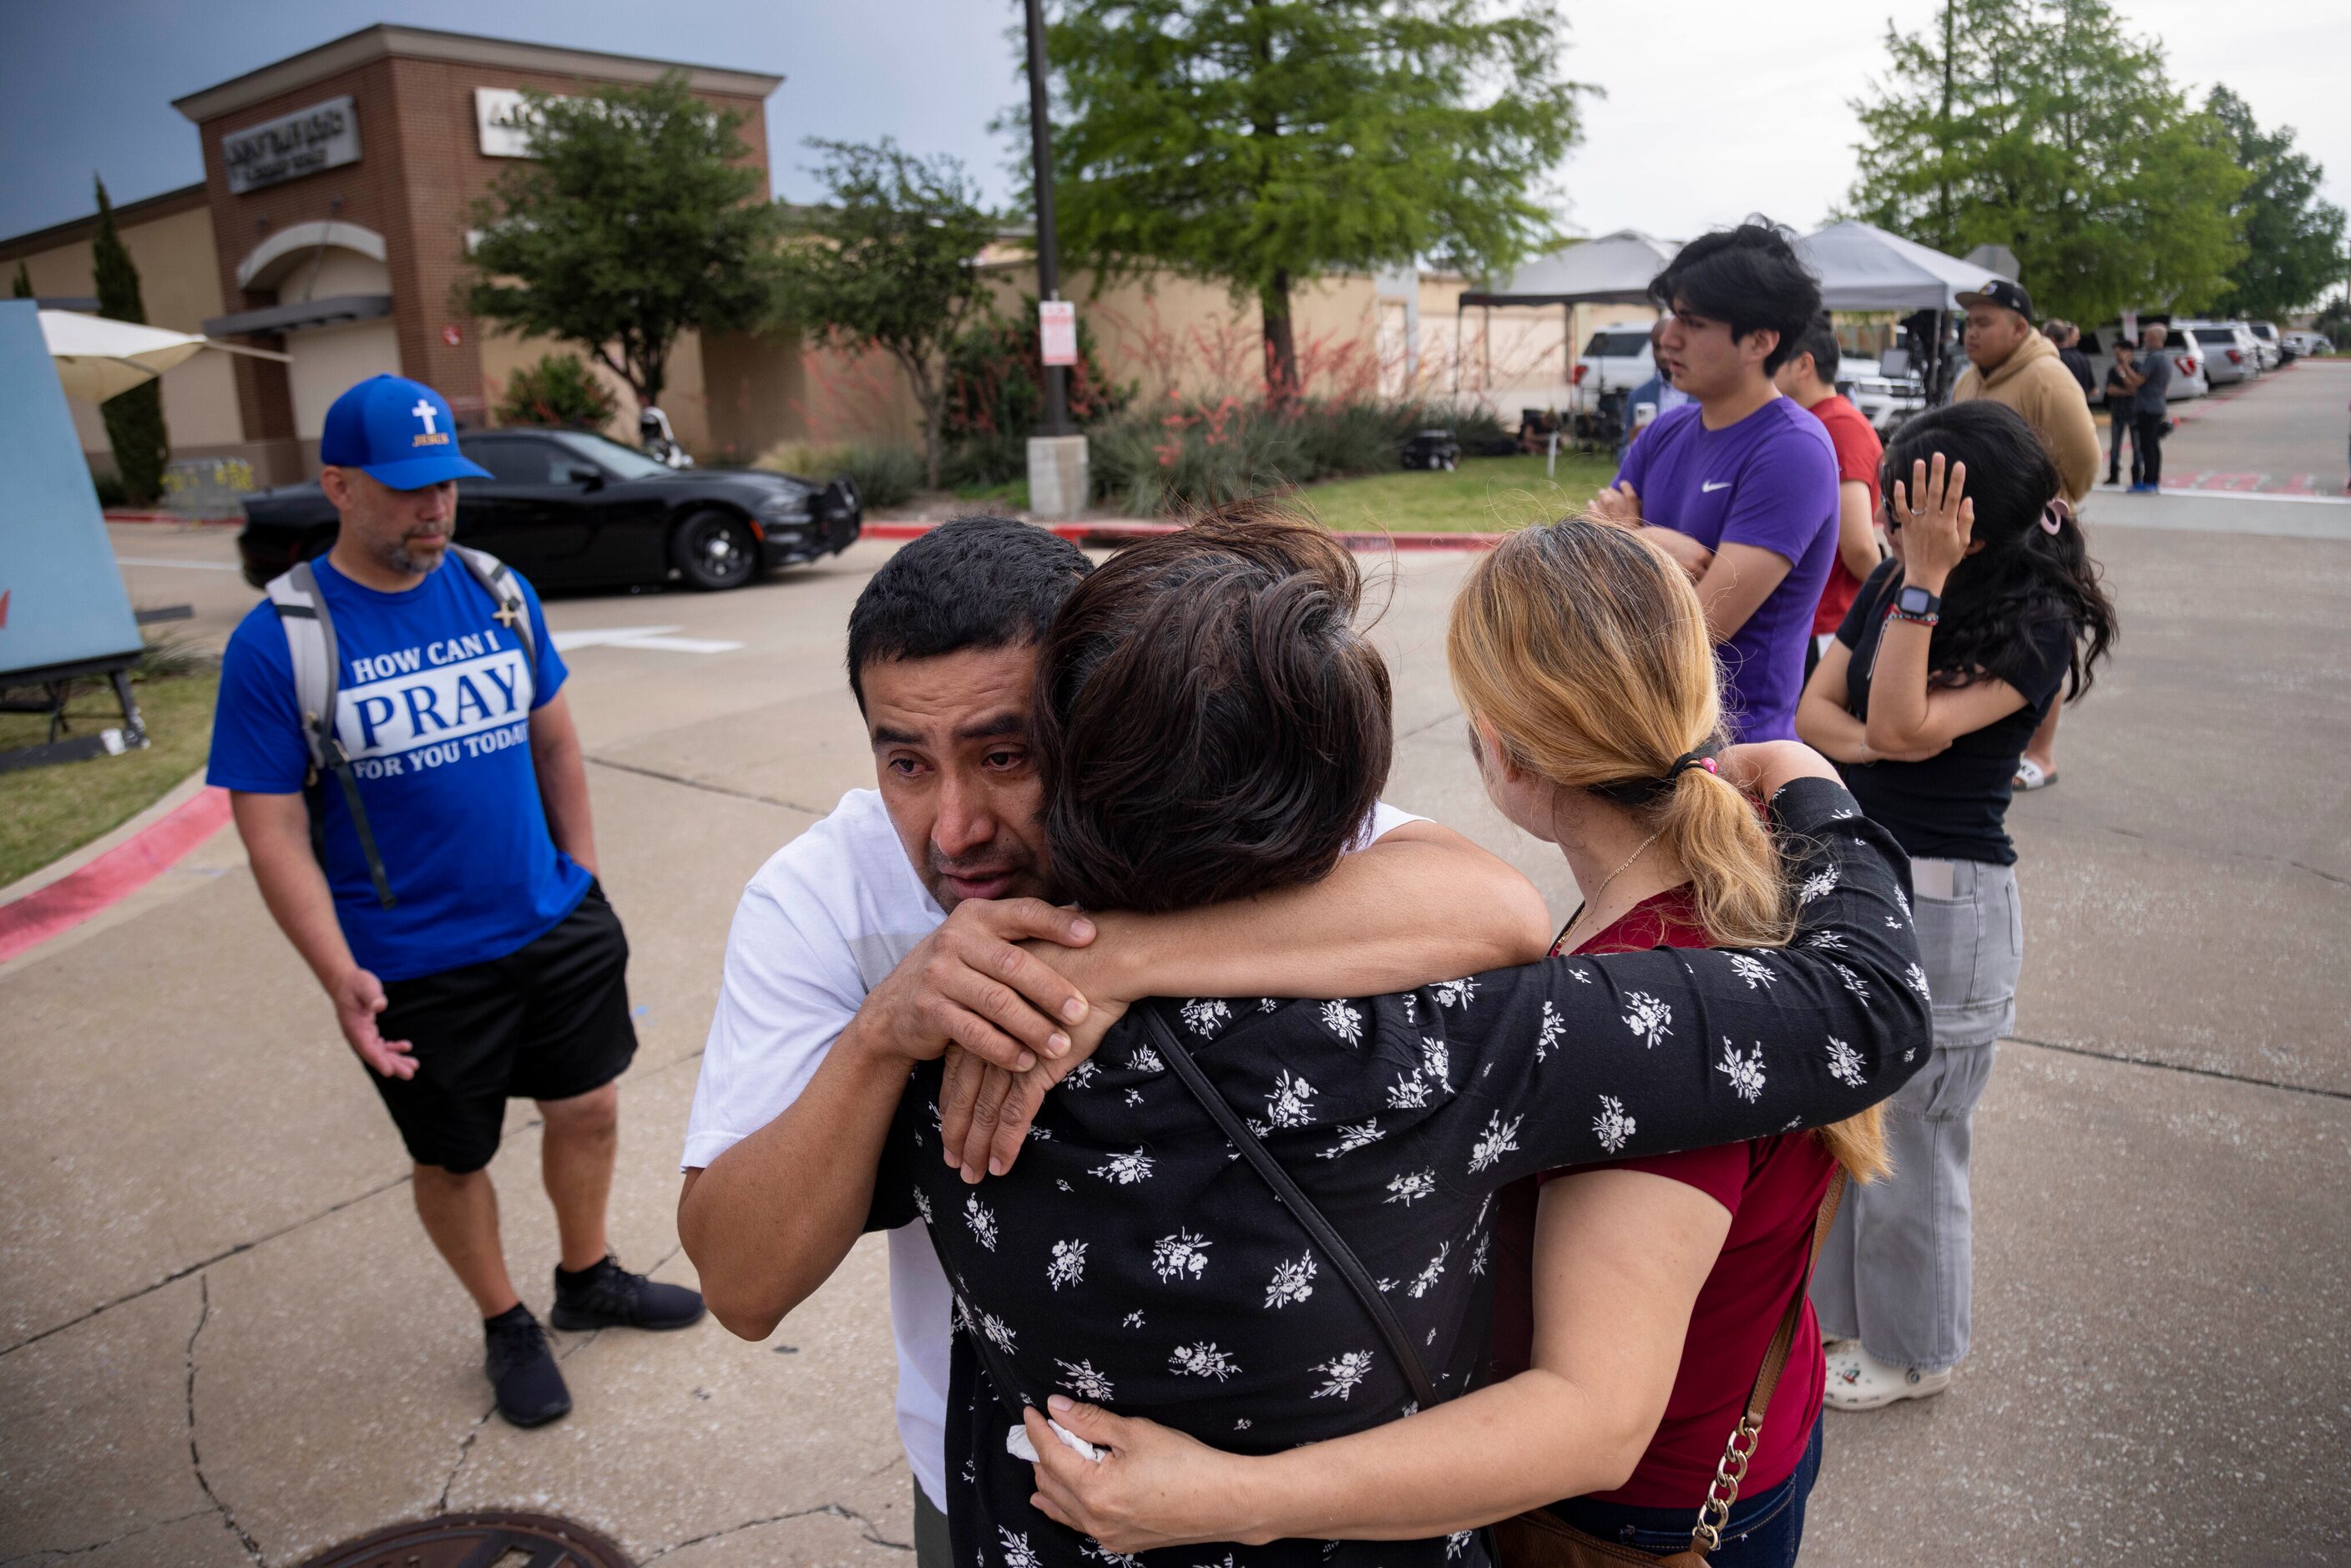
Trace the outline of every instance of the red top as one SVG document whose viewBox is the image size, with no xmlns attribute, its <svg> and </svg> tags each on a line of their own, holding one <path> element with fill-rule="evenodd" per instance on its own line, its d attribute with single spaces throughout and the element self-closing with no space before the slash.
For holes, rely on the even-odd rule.
<svg viewBox="0 0 2351 1568">
<path fill-rule="evenodd" d="M 1674 1386 L 1658 1429 L 1626 1485 L 1594 1500 L 1640 1507 L 1698 1507 L 1745 1406 L 1773 1331 L 1804 1274 L 1814 1219 L 1834 1170 L 1834 1158 L 1816 1136 L 1799 1133 L 1721 1147 L 1545 1172 L 1539 1182 L 1606 1167 L 1644 1171 L 1695 1186 L 1720 1203 L 1733 1217 L 1721 1253 L 1696 1299 Z M 1793 1473 L 1822 1409 L 1825 1368 L 1817 1321 L 1808 1301 L 1742 1489 L 1750 1495 L 1785 1480 Z M 1522 1180 L 1503 1190 L 1497 1224 L 1494 1372 L 1499 1379 L 1527 1368 L 1531 1340 L 1531 1275 L 1537 1182 Z M 1684 885 L 1649 898 L 1576 949 L 1584 954 L 1640 951 L 1661 946 L 1710 946 Z"/>
<path fill-rule="evenodd" d="M 1836 456 L 1839 484 L 1856 482 L 1866 485 L 1873 527 L 1880 502 L 1879 466 L 1883 453 L 1883 444 L 1866 419 L 1845 397 L 1834 393 L 1808 410 L 1827 427 Z M 1844 566 L 1841 553 L 1834 558 L 1813 622 L 1813 635 L 1833 633 L 1840 627 L 1862 584 Z"/>
</svg>

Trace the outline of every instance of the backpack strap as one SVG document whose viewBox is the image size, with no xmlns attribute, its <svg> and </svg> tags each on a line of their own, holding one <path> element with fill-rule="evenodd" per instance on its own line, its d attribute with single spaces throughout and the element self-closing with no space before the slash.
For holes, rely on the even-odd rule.
<svg viewBox="0 0 2351 1568">
<path fill-rule="evenodd" d="M 336 729 L 340 659 L 330 615 L 310 563 L 306 559 L 269 582 L 266 590 L 287 637 L 303 737 L 310 757 L 312 781 L 330 773 L 339 782 L 380 904 L 388 910 L 397 904 L 362 802 L 352 767 Z"/>
<path fill-rule="evenodd" d="M 449 547 L 498 606 L 496 617 L 521 643 L 529 666 L 536 695 L 538 680 L 538 664 L 533 623 L 518 580 L 505 563 L 486 551 L 454 543 Z"/>
</svg>

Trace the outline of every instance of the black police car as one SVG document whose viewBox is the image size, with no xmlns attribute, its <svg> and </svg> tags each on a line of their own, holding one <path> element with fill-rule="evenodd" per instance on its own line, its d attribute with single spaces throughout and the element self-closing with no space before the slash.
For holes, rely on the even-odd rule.
<svg viewBox="0 0 2351 1568">
<path fill-rule="evenodd" d="M 650 585 L 678 581 L 705 591 L 737 587 L 768 570 L 806 562 L 843 549 L 862 534 L 862 505 L 853 484 L 844 477 L 825 485 L 797 476 L 758 470 L 674 469 L 639 451 L 584 431 L 517 428 L 461 434 L 460 450 L 492 476 L 459 480 L 455 538 L 498 556 L 542 589 Z M 339 518 L 317 482 L 247 495 L 239 548 L 245 578 L 256 587 L 333 544 Z"/>
</svg>

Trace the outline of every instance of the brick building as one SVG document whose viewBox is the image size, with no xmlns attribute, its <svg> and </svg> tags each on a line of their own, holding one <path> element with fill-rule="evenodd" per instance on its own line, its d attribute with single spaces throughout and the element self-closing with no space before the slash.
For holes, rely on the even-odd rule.
<svg viewBox="0 0 2351 1568">
<path fill-rule="evenodd" d="M 748 153 L 764 172 L 768 160 L 763 100 L 781 84 L 779 77 L 380 24 L 174 100 L 203 142 L 204 183 L 117 208 L 117 224 L 140 271 L 151 322 L 287 353 L 289 363 L 205 353 L 162 380 L 175 457 L 243 456 L 264 483 L 290 481 L 313 469 L 324 411 L 341 390 L 368 374 L 391 371 L 434 383 L 465 423 L 481 422 L 511 370 L 560 346 L 486 331 L 458 307 L 454 295 L 465 266 L 469 207 L 526 149 L 515 119 L 523 88 L 569 94 L 682 70 L 699 98 L 741 114 Z M 747 398 L 726 397 L 715 423 L 705 371 L 716 362 L 733 389 L 790 381 L 798 358 L 787 342 L 681 342 L 665 404 L 683 438 L 696 447 L 752 444 L 782 432 L 744 427 Z M 93 309 L 90 246 L 95 217 L 0 241 L 0 267 L 23 262 L 46 303 Z M 99 467 L 111 462 L 96 406 L 74 403 L 84 446 Z"/>
</svg>

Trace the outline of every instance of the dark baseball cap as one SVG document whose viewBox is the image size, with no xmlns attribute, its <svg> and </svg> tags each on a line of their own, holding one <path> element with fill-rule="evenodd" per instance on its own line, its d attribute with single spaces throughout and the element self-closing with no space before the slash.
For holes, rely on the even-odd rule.
<svg viewBox="0 0 2351 1568">
<path fill-rule="evenodd" d="M 1993 278 L 1985 283 L 1980 290 L 1958 293 L 1955 299 L 1963 308 L 1982 304 L 1989 304 L 2015 312 L 2031 321 L 2035 318 L 2030 294 L 2020 284 L 2003 278 Z"/>
<path fill-rule="evenodd" d="M 323 465 L 357 468 L 394 490 L 413 490 L 463 477 L 490 477 L 488 472 L 461 455 L 455 433 L 455 421 L 447 402 L 428 385 L 402 377 L 383 373 L 356 384 L 340 396 L 328 411 L 321 435 L 319 459 Z"/>
</svg>

